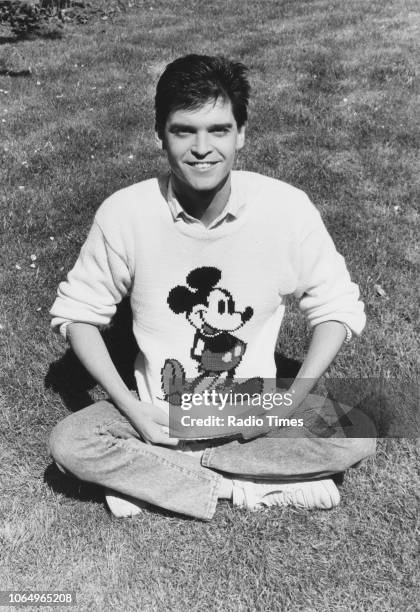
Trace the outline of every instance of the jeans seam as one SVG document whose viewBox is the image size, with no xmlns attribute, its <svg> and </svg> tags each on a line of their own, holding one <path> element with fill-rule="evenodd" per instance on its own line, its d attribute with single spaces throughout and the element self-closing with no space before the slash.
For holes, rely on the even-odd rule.
<svg viewBox="0 0 420 612">
<path fill-rule="evenodd" d="M 113 435 L 109 432 L 109 428 L 114 425 L 118 423 L 125 423 L 125 421 L 124 417 L 120 418 L 116 418 L 114 417 L 113 419 L 104 423 L 100 423 L 95 427 L 94 432 L 96 434 L 101 434 L 108 433 L 109 435 Z"/>
<path fill-rule="evenodd" d="M 216 506 L 218 497 L 217 493 L 218 493 L 219 486 L 218 486 L 221 481 L 221 476 L 220 478 L 217 474 L 217 479 L 214 484 L 212 488 L 209 501 L 207 505 L 207 510 L 205 513 L 206 518 L 207 518 L 211 519 L 215 511 Z"/>
<path fill-rule="evenodd" d="M 218 479 L 212 476 L 218 476 L 214 473 L 204 471 L 200 474 L 195 471 L 176 464 L 164 457 L 160 455 L 156 454 L 155 457 L 158 461 L 164 464 L 169 466 L 174 467 L 179 471 L 187 475 L 194 476 L 198 481 L 202 476 L 204 480 L 211 482 Z M 140 454 L 144 456 L 148 454 L 148 451 L 144 452 L 141 448 L 137 449 L 129 449 L 131 452 Z M 207 478 L 207 472 L 210 475 Z"/>
<path fill-rule="evenodd" d="M 213 449 L 214 448 L 208 448 L 204 450 L 204 451 L 201 462 L 204 467 L 209 467 L 210 459 L 211 461 L 211 456 Z"/>
<path fill-rule="evenodd" d="M 209 474 L 210 478 L 206 478 L 204 470 L 202 475 L 194 471 L 179 465 L 158 454 L 154 454 L 155 458 L 165 464 L 176 468 L 180 471 L 186 474 L 193 475 L 198 479 L 203 476 L 205 480 L 210 481 L 210 482 L 216 480 Z M 108 435 L 116 439 L 117 444 L 125 444 L 126 439 L 117 438 L 110 433 L 107 428 L 116 423 L 120 422 L 119 418 L 109 422 L 105 425 L 101 425 L 97 426 L 97 433 L 101 435 Z M 127 452 L 134 454 L 140 454 L 145 457 L 150 452 L 149 449 L 143 450 L 141 446 L 138 448 L 134 448 L 129 446 L 124 449 Z M 149 447 L 154 445 L 145 445 Z M 205 450 L 211 450 L 210 448 Z M 214 473 L 215 476 L 218 476 Z"/>
</svg>

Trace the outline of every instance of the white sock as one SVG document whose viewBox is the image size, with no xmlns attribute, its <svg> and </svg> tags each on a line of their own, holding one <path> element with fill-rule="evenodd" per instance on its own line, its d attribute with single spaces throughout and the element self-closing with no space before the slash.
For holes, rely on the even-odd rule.
<svg viewBox="0 0 420 612">
<path fill-rule="evenodd" d="M 230 479 L 223 477 L 222 478 L 218 494 L 218 498 L 221 499 L 230 499 L 232 498 L 233 488 L 233 481 Z"/>
</svg>

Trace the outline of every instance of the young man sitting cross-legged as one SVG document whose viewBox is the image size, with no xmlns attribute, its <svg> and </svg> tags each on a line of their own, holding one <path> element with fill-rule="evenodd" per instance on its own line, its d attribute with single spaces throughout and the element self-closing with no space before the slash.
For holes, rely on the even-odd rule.
<svg viewBox="0 0 420 612">
<path fill-rule="evenodd" d="M 50 438 L 51 453 L 60 468 L 78 478 L 104 486 L 109 507 L 116 516 L 135 515 L 145 503 L 206 520 L 213 516 L 219 498 L 231 499 L 234 505 L 252 510 L 278 504 L 329 509 L 339 504 L 339 493 L 332 477 L 374 453 L 375 441 L 366 436 L 367 420 L 354 409 L 347 416 L 345 436 L 340 428 L 325 438 L 293 427 L 273 427 L 262 435 L 224 437 L 187 444 L 169 435 L 168 416 L 172 382 L 178 393 L 183 387 L 201 394 L 207 389 L 239 389 L 242 381 L 264 381 L 276 379 L 275 346 L 288 294 L 299 298 L 301 309 L 313 331 L 307 356 L 287 391 L 293 399 L 292 410 L 274 407 L 271 414 L 281 416 L 324 408 L 310 392 L 315 381 L 326 371 L 345 340 L 362 331 L 366 320 L 357 285 L 351 282 L 343 257 L 338 254 L 318 212 L 303 192 L 278 180 L 250 172 L 232 171 L 237 152 L 244 146 L 249 88 L 244 65 L 218 57 L 190 55 L 168 64 L 158 83 L 155 100 L 157 136 L 168 159 L 169 173 L 134 184 L 113 194 L 100 206 L 76 264 L 58 290 L 58 296 L 52 308 L 53 327 L 61 331 L 84 366 L 111 398 L 72 414 L 56 426 Z M 139 397 L 135 397 L 121 380 L 99 331 L 110 322 L 120 301 L 130 295 L 134 334 L 140 351 L 134 365 Z"/>
</svg>

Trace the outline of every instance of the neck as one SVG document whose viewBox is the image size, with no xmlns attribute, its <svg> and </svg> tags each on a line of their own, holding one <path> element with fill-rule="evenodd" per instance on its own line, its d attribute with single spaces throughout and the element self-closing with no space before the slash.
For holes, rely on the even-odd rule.
<svg viewBox="0 0 420 612">
<path fill-rule="evenodd" d="M 190 189 L 180 183 L 175 175 L 171 175 L 172 186 L 176 197 L 183 209 L 191 216 L 201 221 L 206 227 L 211 224 L 224 209 L 228 201 L 230 195 L 231 185 L 230 174 L 226 179 L 223 184 L 216 189 L 211 191 L 195 191 Z"/>
</svg>

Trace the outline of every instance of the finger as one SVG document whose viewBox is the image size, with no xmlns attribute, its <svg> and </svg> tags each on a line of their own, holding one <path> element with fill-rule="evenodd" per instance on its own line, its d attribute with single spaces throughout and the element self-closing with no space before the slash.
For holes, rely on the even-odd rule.
<svg viewBox="0 0 420 612">
<path fill-rule="evenodd" d="M 151 417 L 154 422 L 160 425 L 163 425 L 167 427 L 169 422 L 169 419 L 167 415 L 160 413 L 155 414 Z"/>
<path fill-rule="evenodd" d="M 167 446 L 177 446 L 179 443 L 179 439 L 175 438 L 170 438 L 168 437 L 165 442 L 162 443 L 166 445 Z"/>
<path fill-rule="evenodd" d="M 162 426 L 159 432 L 156 436 L 156 440 L 158 444 L 163 444 L 172 446 L 176 446 L 179 442 L 178 438 L 172 437 L 170 437 L 169 432 L 169 428 L 167 427 Z"/>
<path fill-rule="evenodd" d="M 178 443 L 178 438 L 176 438 L 170 435 L 170 431 L 169 427 L 165 426 L 161 426 L 161 431 L 164 435 L 166 440 L 176 440 L 176 443 Z"/>
</svg>

